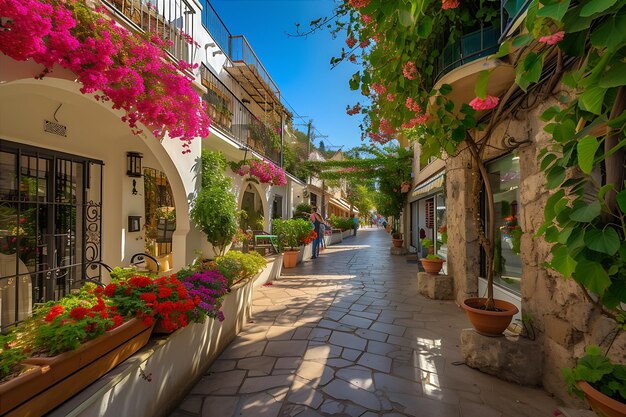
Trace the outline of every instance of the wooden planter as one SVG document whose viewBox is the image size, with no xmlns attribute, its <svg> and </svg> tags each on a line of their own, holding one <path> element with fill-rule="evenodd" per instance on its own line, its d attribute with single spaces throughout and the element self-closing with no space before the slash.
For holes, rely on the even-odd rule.
<svg viewBox="0 0 626 417">
<path fill-rule="evenodd" d="M 420 259 L 422 265 L 426 273 L 434 275 L 438 275 L 442 268 L 444 260 L 442 259 L 431 259 L 424 258 Z"/>
<path fill-rule="evenodd" d="M 19 376 L 17 384 L 21 385 L 20 390 L 16 387 L 11 388 L 14 393 L 6 404 L 6 410 L 4 394 L 2 396 L 0 413 L 7 412 L 6 416 L 15 417 L 40 416 L 51 410 L 79 392 L 129 357 L 146 344 L 149 339 L 152 329 L 139 320 L 133 319 L 93 340 L 86 342 L 76 350 L 67 352 L 51 357 L 35 357 L 27 359 L 24 363 L 36 366 L 40 371 L 35 370 L 32 377 L 29 373 Z M 12 384 L 15 379 L 0 386 L 0 394 L 6 384 Z M 23 397 L 18 397 L 17 393 L 22 393 Z"/>
<path fill-rule="evenodd" d="M 511 303 L 501 300 L 494 300 L 495 306 L 499 311 L 492 311 L 481 309 L 485 304 L 487 298 L 468 298 L 463 302 L 462 306 L 466 311 L 468 318 L 477 332 L 484 335 L 493 337 L 502 335 L 511 322 L 514 315 L 518 313 L 518 308 Z"/>
<path fill-rule="evenodd" d="M 283 267 L 286 268 L 292 268 L 296 266 L 298 261 L 298 256 L 300 252 L 301 251 L 287 251 L 283 253 Z"/>
<path fill-rule="evenodd" d="M 582 390 L 588 403 L 589 403 L 592 409 L 598 416 L 615 417 L 626 417 L 626 404 L 619 402 L 605 395 L 591 386 L 591 385 L 584 381 L 578 381 L 576 384 L 580 390 Z"/>
</svg>

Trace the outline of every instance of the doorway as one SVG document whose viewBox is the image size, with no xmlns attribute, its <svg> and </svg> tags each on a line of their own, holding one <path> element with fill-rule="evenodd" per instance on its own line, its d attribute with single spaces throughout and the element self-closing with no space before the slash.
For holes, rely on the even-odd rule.
<svg viewBox="0 0 626 417">
<path fill-rule="evenodd" d="M 0 254 L 0 325 L 4 328 L 26 318 L 31 312 L 32 304 L 58 299 L 80 284 L 87 275 L 86 267 L 89 262 L 101 260 L 102 198 L 102 162 L 72 155 L 0 140 Z"/>
</svg>

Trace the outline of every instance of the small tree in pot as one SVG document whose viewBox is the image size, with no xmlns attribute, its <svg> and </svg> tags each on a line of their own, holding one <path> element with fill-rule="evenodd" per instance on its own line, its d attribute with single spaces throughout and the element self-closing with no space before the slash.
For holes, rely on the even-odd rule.
<svg viewBox="0 0 626 417">
<path fill-rule="evenodd" d="M 316 236 L 310 221 L 303 219 L 291 219 L 287 220 L 279 219 L 274 219 L 272 223 L 272 228 L 273 234 L 277 236 L 277 250 L 284 253 L 283 262 L 285 268 L 289 268 L 294 267 L 297 263 L 297 257 L 302 245 L 310 243 Z"/>
</svg>

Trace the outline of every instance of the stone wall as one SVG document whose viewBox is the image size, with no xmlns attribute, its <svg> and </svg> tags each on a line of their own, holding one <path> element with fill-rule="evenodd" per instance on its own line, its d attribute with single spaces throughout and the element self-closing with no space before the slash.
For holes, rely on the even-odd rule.
<svg viewBox="0 0 626 417">
<path fill-rule="evenodd" d="M 602 344 L 607 347 L 611 339 L 607 337 L 614 328 L 613 323 L 593 310 L 574 281 L 565 279 L 557 273 L 546 269 L 542 264 L 550 255 L 550 246 L 540 238 L 535 238 L 534 234 L 544 220 L 543 209 L 549 194 L 545 188 L 545 177 L 539 169 L 537 155 L 550 138 L 543 130 L 545 123 L 538 118 L 545 109 L 559 103 L 554 98 L 536 107 L 503 122 L 494 130 L 486 161 L 507 153 L 503 149 L 503 138 L 507 135 L 519 141 L 531 141 L 517 148 L 520 159 L 520 201 L 521 213 L 518 222 L 524 232 L 521 241 L 522 265 L 522 312 L 532 318 L 537 337 L 536 342 L 540 344 L 544 351 L 543 380 L 544 387 L 568 404 L 580 405 L 577 399 L 569 395 L 561 373 L 562 367 L 571 367 L 589 344 Z M 448 254 L 448 273 L 455 278 L 456 298 L 460 304 L 467 297 L 477 295 L 477 277 L 480 272 L 480 251 L 474 224 L 470 210 L 471 204 L 472 175 L 471 160 L 466 152 L 446 161 L 446 184 L 448 219 Z M 609 354 L 615 361 L 626 363 L 626 335 L 622 334 L 614 342 Z"/>
</svg>

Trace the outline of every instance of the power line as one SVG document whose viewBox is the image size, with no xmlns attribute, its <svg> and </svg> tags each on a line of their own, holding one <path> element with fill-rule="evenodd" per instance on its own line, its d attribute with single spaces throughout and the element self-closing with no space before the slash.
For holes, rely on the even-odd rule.
<svg viewBox="0 0 626 417">
<path fill-rule="evenodd" d="M 326 139 L 330 136 L 324 134 L 313 124 L 312 127 L 313 131 L 317 132 L 317 135 L 311 135 L 311 141 L 313 141 L 317 138 L 325 138 L 325 143 L 327 142 L 330 144 L 329 147 L 338 148 L 344 147 L 335 145 L 332 141 Z M 286 98 L 281 93 L 281 99 L 291 110 L 295 117 L 303 121 L 303 125 L 308 125 L 309 121 L 303 116 L 299 115 L 292 105 L 288 102 Z"/>
</svg>

